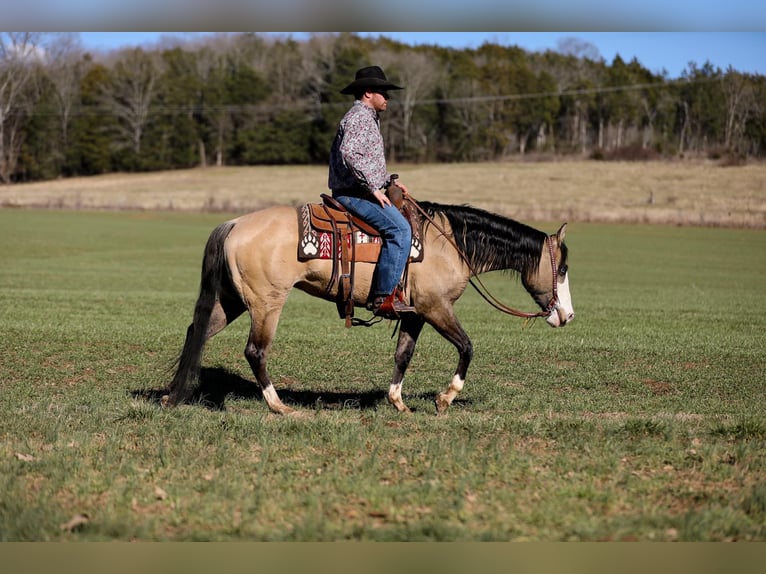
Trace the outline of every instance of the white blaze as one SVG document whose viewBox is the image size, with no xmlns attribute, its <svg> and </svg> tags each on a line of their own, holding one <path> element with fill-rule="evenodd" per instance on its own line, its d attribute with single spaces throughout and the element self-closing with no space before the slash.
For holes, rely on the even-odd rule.
<svg viewBox="0 0 766 574">
<path fill-rule="evenodd" d="M 546 322 L 550 325 L 554 327 L 562 326 L 570 321 L 574 318 L 574 312 L 569 285 L 569 274 L 567 273 L 564 278 L 564 281 L 558 284 L 557 289 L 558 301 L 552 313 L 546 318 Z"/>
</svg>

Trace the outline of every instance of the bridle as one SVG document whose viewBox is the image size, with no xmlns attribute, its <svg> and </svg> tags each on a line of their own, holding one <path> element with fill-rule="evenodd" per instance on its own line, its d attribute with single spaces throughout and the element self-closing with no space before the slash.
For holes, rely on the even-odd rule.
<svg viewBox="0 0 766 574">
<path fill-rule="evenodd" d="M 550 316 L 558 306 L 558 271 L 554 254 L 554 249 L 551 237 L 546 235 L 546 241 L 551 261 L 553 282 L 552 291 L 552 296 L 547 306 L 544 310 L 535 313 L 520 311 L 506 305 L 493 296 L 479 278 L 478 273 L 471 264 L 467 257 L 460 249 L 452 237 L 430 216 L 424 211 L 412 197 L 406 194 L 405 199 L 411 202 L 420 214 L 441 233 L 444 238 L 454 247 L 462 260 L 468 268 L 472 277 L 468 279 L 472 286 L 487 303 L 497 310 L 510 315 L 528 319 Z"/>
<path fill-rule="evenodd" d="M 459 254 L 468 267 L 474 277 L 469 279 L 470 283 L 483 299 L 496 309 L 507 314 L 523 318 L 530 319 L 540 317 L 547 317 L 552 314 L 558 306 L 558 293 L 557 286 L 558 274 L 552 241 L 550 237 L 546 235 L 546 241 L 551 259 L 553 283 L 552 288 L 552 296 L 547 306 L 544 310 L 535 313 L 520 311 L 510 307 L 504 304 L 498 300 L 491 294 L 468 262 L 465 255 L 458 249 Z M 477 287 L 477 282 L 486 293 Z"/>
</svg>

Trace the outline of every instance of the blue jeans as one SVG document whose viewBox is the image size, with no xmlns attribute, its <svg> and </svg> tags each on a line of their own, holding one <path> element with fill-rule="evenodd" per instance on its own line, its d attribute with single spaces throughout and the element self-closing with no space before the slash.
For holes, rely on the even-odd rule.
<svg viewBox="0 0 766 574">
<path fill-rule="evenodd" d="M 373 227 L 381 234 L 382 246 L 377 269 L 378 274 L 376 284 L 373 288 L 372 296 L 382 295 L 386 296 L 392 293 L 400 280 L 408 259 L 411 247 L 411 228 L 409 223 L 395 206 L 391 205 L 384 208 L 373 198 L 369 200 L 365 198 L 342 195 L 334 198 L 340 203 L 346 207 L 349 211 Z"/>
</svg>

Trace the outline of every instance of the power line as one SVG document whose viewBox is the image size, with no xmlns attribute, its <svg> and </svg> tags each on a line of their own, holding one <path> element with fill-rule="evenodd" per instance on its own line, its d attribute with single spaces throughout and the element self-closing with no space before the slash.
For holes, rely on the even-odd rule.
<svg viewBox="0 0 766 574">
<path fill-rule="evenodd" d="M 456 105 L 474 104 L 560 97 L 571 97 L 653 89 L 668 89 L 677 84 L 687 85 L 721 81 L 721 78 L 704 78 L 691 80 L 684 79 L 658 82 L 630 84 L 617 86 L 602 86 L 559 91 L 538 92 L 518 94 L 503 94 L 423 99 L 411 101 L 413 107 L 431 105 Z M 206 115 L 243 113 L 271 115 L 280 112 L 300 111 L 307 112 L 319 109 L 344 108 L 348 106 L 348 102 L 321 102 L 304 100 L 287 103 L 199 105 L 151 105 L 150 115 L 208 114 Z M 81 107 L 71 115 L 82 116 L 116 115 L 112 106 L 96 104 Z M 401 107 L 402 103 L 392 98 L 390 107 Z M 57 115 L 56 112 L 47 112 L 37 111 L 33 115 Z"/>
</svg>

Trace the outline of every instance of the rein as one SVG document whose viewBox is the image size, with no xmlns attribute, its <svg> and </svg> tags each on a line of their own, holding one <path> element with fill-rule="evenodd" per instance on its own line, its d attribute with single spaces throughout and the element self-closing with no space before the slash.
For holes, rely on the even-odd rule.
<svg viewBox="0 0 766 574">
<path fill-rule="evenodd" d="M 534 313 L 517 310 L 506 305 L 493 296 L 482 282 L 471 263 L 455 242 L 437 222 L 424 211 L 414 199 L 408 195 L 404 198 L 411 202 L 420 214 L 441 233 L 444 238 L 453 246 L 473 277 L 468 280 L 481 297 L 495 309 L 507 314 L 528 319 L 539 317 L 547 317 L 554 311 L 558 303 L 557 281 L 558 277 L 553 245 L 550 236 L 546 235 L 546 241 L 551 259 L 553 283 L 552 290 L 552 297 L 545 310 Z M 477 287 L 477 283 L 481 288 Z"/>
</svg>

